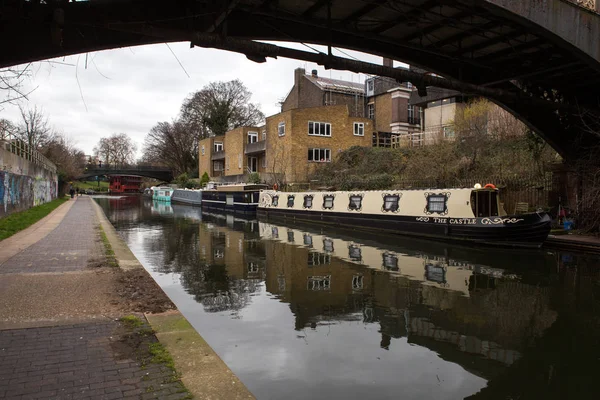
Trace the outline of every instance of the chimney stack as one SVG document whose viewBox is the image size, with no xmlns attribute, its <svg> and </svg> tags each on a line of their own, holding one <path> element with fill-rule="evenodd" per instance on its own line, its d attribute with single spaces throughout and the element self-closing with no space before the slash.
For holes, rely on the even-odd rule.
<svg viewBox="0 0 600 400">
<path fill-rule="evenodd" d="M 296 68 L 294 72 L 294 84 L 298 85 L 300 81 L 305 74 L 305 69 L 303 68 Z"/>
<path fill-rule="evenodd" d="M 393 68 L 393 60 L 390 58 L 384 57 L 383 60 L 383 65 L 384 67 L 388 67 Z"/>
<path fill-rule="evenodd" d="M 313 77 L 317 77 L 318 75 L 318 71 L 315 69 L 312 70 L 312 75 Z"/>
</svg>

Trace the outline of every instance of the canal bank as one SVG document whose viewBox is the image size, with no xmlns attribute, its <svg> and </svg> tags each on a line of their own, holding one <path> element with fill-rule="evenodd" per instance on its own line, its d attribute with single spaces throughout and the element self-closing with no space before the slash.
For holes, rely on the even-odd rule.
<svg viewBox="0 0 600 400">
<path fill-rule="evenodd" d="M 84 196 L 69 201 L 40 222 L 1 243 L 0 276 L 0 365 L 0 398 L 21 399 L 37 397 L 58 398 L 174 398 L 240 399 L 253 397 L 206 343 L 189 325 L 120 239 L 91 198 Z M 107 262 L 107 254 L 123 268 L 110 267 Z M 165 348 L 173 356 L 173 362 L 166 356 Z M 146 314 L 149 310 L 157 313 Z"/>
</svg>

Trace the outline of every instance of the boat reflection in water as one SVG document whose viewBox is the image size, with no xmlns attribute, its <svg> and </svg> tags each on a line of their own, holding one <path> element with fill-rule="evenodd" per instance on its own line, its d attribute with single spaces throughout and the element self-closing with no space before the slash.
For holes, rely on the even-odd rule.
<svg viewBox="0 0 600 400">
<path fill-rule="evenodd" d="M 180 212 L 172 205 L 173 214 L 159 215 L 139 213 L 141 220 L 134 225 L 123 214 L 123 223 L 114 222 L 120 233 L 198 331 L 258 398 L 314 399 L 401 398 L 585 398 L 592 392 L 599 352 L 600 281 L 597 258 L 535 250 L 520 251 L 463 247 L 449 244 L 339 230 L 331 231 L 310 225 L 264 223 L 227 215 L 203 213 L 200 220 L 198 209 L 184 206 Z M 198 212 L 186 217 L 185 208 Z"/>
</svg>

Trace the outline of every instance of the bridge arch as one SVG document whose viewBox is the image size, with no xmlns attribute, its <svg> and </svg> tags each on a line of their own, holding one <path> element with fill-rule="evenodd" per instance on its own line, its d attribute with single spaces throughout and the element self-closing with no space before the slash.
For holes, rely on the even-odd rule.
<svg viewBox="0 0 600 400">
<path fill-rule="evenodd" d="M 174 2 L 159 0 L 127 0 L 67 2 L 56 0 L 41 2 L 14 0 L 2 3 L 0 17 L 7 35 L 0 38 L 4 51 L 0 56 L 0 67 L 71 54 L 135 45 L 179 41 L 210 47 L 212 42 L 201 35 L 217 32 L 220 37 L 307 42 L 343 47 L 396 59 L 449 78 L 512 95 L 512 99 L 491 95 L 487 97 L 519 117 L 564 155 L 574 154 L 581 145 L 577 140 L 582 130 L 581 118 L 576 109 L 586 109 L 598 114 L 600 101 L 600 14 L 565 0 L 536 1 L 488 0 L 344 0 L 239 0 L 226 3 L 206 0 L 185 0 Z M 246 52 L 248 59 L 263 61 L 265 55 Z M 530 103 L 531 98 L 545 100 L 550 108 Z M 587 144 L 598 142 L 598 138 L 586 137 Z M 20 36 L 19 44 L 10 38 Z M 600 0 L 596 5 L 596 11 L 600 11 Z"/>
</svg>

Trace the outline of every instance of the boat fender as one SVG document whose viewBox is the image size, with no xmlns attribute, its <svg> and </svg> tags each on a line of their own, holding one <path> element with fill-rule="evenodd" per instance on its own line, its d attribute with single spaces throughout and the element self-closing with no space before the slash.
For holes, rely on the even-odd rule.
<svg viewBox="0 0 600 400">
<path fill-rule="evenodd" d="M 493 184 L 489 183 L 485 185 L 484 188 L 485 189 L 496 189 L 496 186 Z"/>
</svg>

